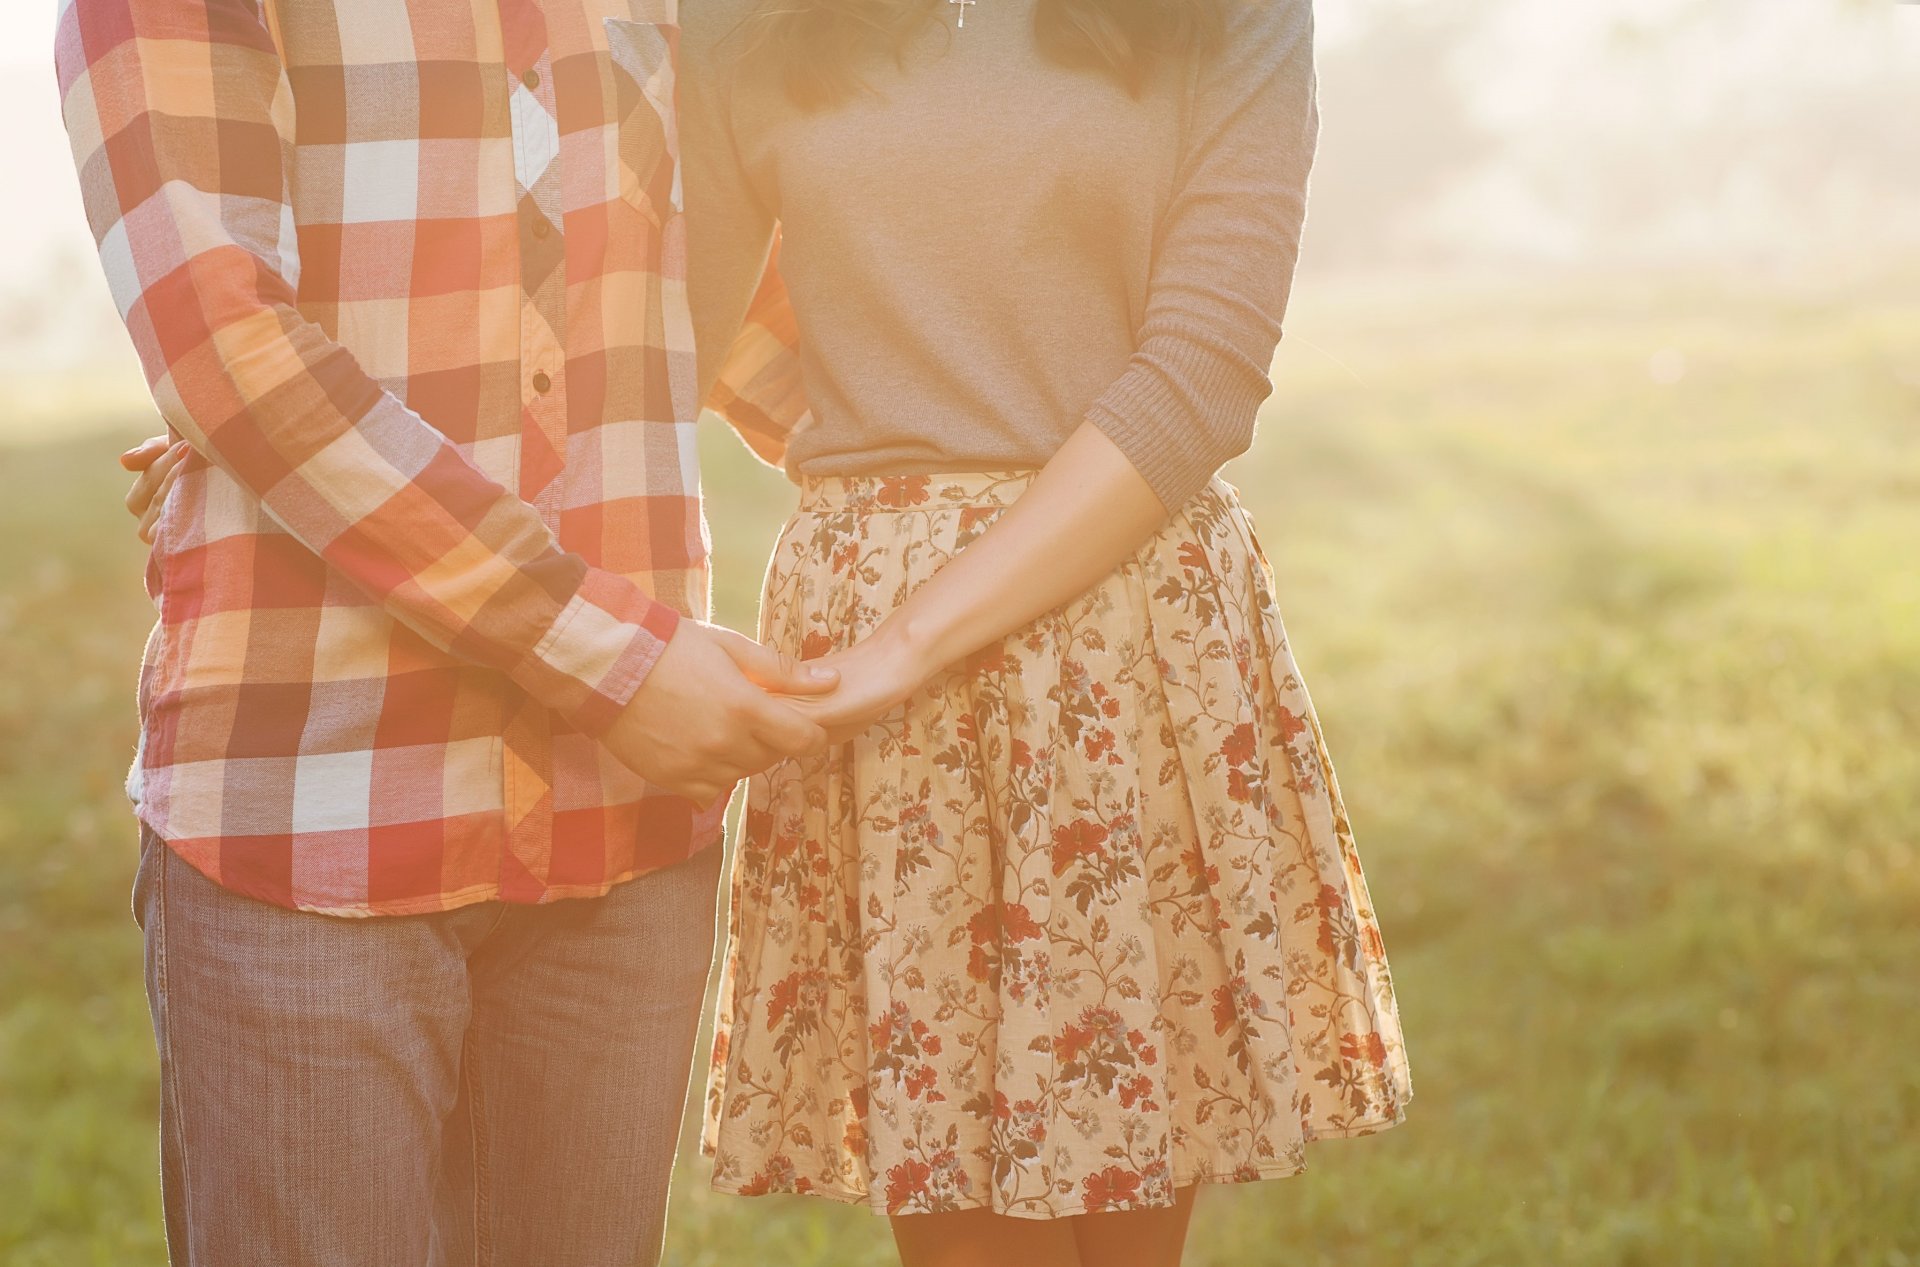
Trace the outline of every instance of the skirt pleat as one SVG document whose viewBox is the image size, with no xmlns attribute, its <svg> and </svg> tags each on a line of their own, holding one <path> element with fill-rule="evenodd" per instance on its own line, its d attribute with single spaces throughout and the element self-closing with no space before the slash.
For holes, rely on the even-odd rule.
<svg viewBox="0 0 1920 1267">
<path fill-rule="evenodd" d="M 1319 726 L 1285 640 L 1269 569 L 1234 491 L 1217 480 L 1100 586 L 947 673 L 858 738 L 819 758 L 783 764 L 750 781 L 738 841 L 703 1140 L 722 1191 L 816 1193 L 896 1214 L 977 1207 L 1032 1219 L 1169 1204 L 1178 1186 L 1294 1174 L 1312 1138 L 1370 1133 L 1400 1122 L 1412 1090 L 1383 945 Z M 1028 474 L 810 480 L 774 555 L 763 596 L 762 638 L 808 658 L 855 643 L 1017 499 Z"/>
</svg>

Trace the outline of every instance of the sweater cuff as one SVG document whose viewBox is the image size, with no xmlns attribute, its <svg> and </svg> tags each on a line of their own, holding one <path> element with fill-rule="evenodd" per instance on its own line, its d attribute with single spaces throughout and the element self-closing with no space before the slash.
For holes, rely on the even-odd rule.
<svg viewBox="0 0 1920 1267">
<path fill-rule="evenodd" d="M 1255 414 L 1272 388 L 1265 374 L 1225 356 L 1198 354 L 1177 365 L 1165 365 L 1162 357 L 1136 361 L 1090 408 L 1086 418 L 1107 435 L 1140 472 L 1170 514 L 1202 490 L 1225 463 L 1245 450 L 1251 439 Z"/>
</svg>

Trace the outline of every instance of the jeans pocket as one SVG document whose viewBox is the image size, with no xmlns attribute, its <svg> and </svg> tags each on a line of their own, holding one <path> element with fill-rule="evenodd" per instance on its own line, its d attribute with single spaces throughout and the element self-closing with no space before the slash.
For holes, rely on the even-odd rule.
<svg viewBox="0 0 1920 1267">
<path fill-rule="evenodd" d="M 138 823 L 139 853 L 131 898 L 132 912 L 136 925 L 145 931 L 149 917 L 148 908 L 155 896 L 158 882 L 158 870 L 164 863 L 160 853 L 167 847 L 154 830 L 143 822 Z"/>
<path fill-rule="evenodd" d="M 616 139 L 621 197 L 659 227 L 683 209 L 675 88 L 678 23 L 604 19 L 617 93 Z"/>
</svg>

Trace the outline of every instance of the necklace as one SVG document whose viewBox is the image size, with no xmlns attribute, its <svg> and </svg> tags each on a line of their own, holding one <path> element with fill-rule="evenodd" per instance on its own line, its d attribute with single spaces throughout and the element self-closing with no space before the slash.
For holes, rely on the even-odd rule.
<svg viewBox="0 0 1920 1267">
<path fill-rule="evenodd" d="M 947 0 L 948 3 L 957 6 L 959 11 L 958 15 L 957 28 L 964 29 L 965 17 L 968 7 L 978 3 L 978 0 Z"/>
</svg>

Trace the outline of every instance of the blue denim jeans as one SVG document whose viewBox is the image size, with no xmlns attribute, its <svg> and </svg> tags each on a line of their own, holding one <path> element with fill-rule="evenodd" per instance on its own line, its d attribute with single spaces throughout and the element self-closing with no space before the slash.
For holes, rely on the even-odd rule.
<svg viewBox="0 0 1920 1267">
<path fill-rule="evenodd" d="M 712 949 L 720 849 L 623 885 L 607 896 L 535 907 L 488 903 L 425 916 L 343 919 L 276 908 L 219 888 L 144 829 L 134 908 L 145 934 L 147 986 L 160 1059 L 162 1176 L 170 1258 L 177 1267 L 620 1267 L 658 1262 L 668 1188 Z"/>
</svg>

